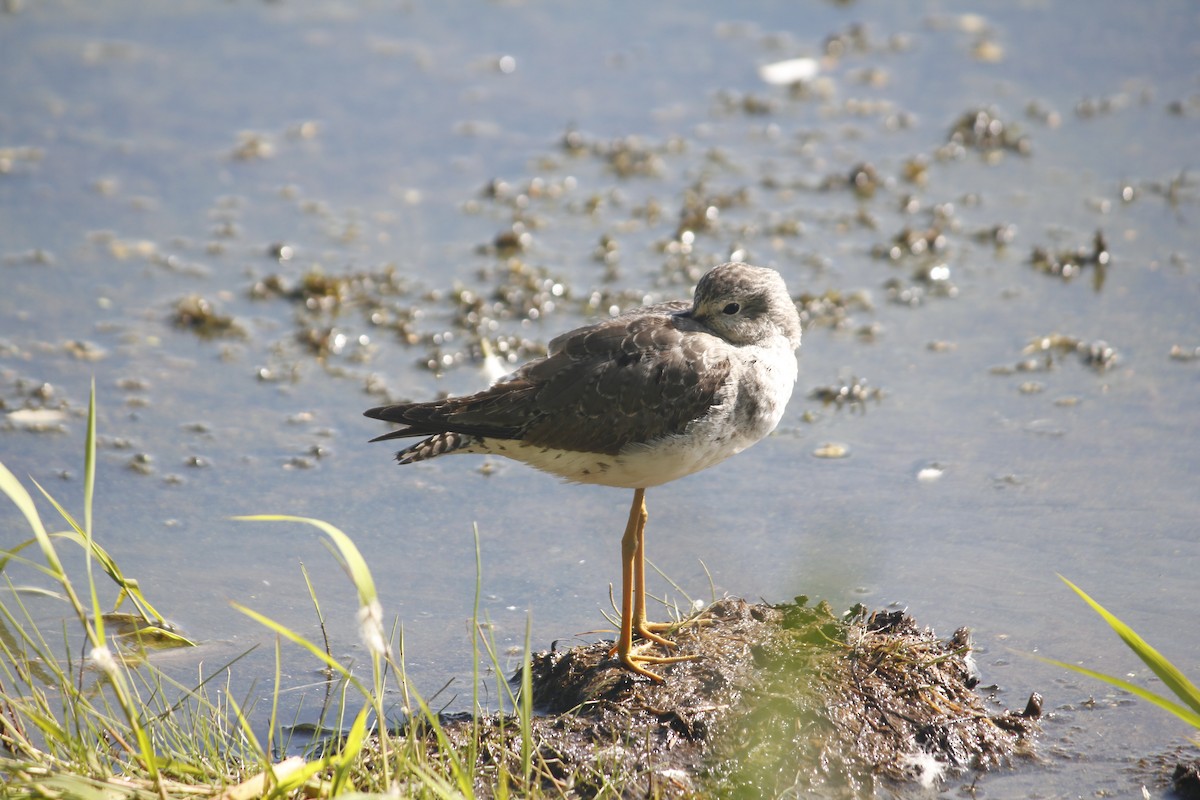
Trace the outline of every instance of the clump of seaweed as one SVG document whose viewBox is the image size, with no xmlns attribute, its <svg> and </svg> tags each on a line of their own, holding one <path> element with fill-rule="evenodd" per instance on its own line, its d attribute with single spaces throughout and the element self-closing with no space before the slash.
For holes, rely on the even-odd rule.
<svg viewBox="0 0 1200 800">
<path fill-rule="evenodd" d="M 617 784 L 630 796 L 778 796 L 787 791 L 836 789 L 839 795 L 868 796 L 889 783 L 936 783 L 941 776 L 992 769 L 1028 751 L 1039 726 L 1040 697 L 1021 712 L 990 710 L 978 693 L 966 629 L 943 641 L 901 612 L 868 613 L 860 606 L 839 617 L 824 603 L 810 607 L 806 597 L 781 606 L 753 605 L 738 599 L 719 600 L 694 619 L 684 620 L 674 634 L 679 654 L 694 658 L 665 668 L 666 682 L 655 685 L 634 677 L 610 658 L 608 641 L 533 654 L 528 685 L 536 715 L 528 723 L 528 743 L 518 733 L 517 720 L 503 714 L 442 719 L 440 732 L 451 742 L 479 735 L 477 794 L 490 797 L 489 774 L 517 774 L 522 751 L 529 753 L 545 790 L 592 797 Z"/>
<path fill-rule="evenodd" d="M 171 317 L 172 322 L 178 327 L 191 330 L 203 338 L 211 338 L 230 337 L 241 338 L 246 335 L 244 328 L 231 316 L 220 313 L 213 302 L 199 295 L 193 294 L 184 297 L 176 302 Z"/>
</svg>

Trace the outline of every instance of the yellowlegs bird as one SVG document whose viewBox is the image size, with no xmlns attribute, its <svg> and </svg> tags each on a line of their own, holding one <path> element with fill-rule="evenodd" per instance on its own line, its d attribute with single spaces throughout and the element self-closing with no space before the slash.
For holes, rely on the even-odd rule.
<svg viewBox="0 0 1200 800">
<path fill-rule="evenodd" d="M 761 440 L 778 425 L 797 378 L 796 352 L 801 343 L 801 323 L 795 306 L 778 272 L 741 263 L 726 263 L 712 269 L 699 280 L 692 302 L 676 301 L 644 307 L 558 336 L 550 342 L 547 356 L 526 364 L 480 393 L 430 402 L 388 405 L 367 410 L 365 416 L 401 424 L 400 428 L 371 441 L 421 436 L 422 440 L 395 454 L 398 462 L 405 465 L 450 453 L 496 454 L 512 458 L 571 481 L 635 489 L 622 544 L 621 628 L 613 651 L 627 669 L 660 682 L 662 677 L 641 665 L 687 660 L 678 656 L 657 656 L 644 652 L 655 643 L 670 648 L 674 643 L 658 634 L 671 626 L 647 621 L 644 562 L 645 490 L 712 466 Z M 635 647 L 634 633 L 645 642 Z"/>
</svg>

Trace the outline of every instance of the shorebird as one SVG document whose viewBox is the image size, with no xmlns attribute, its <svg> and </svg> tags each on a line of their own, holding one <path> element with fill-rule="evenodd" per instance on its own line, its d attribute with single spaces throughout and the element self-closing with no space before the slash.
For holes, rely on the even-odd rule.
<svg viewBox="0 0 1200 800">
<path fill-rule="evenodd" d="M 781 276 L 775 270 L 728 262 L 712 269 L 700 279 L 691 302 L 675 301 L 639 308 L 558 336 L 549 343 L 547 356 L 527 363 L 480 393 L 430 402 L 387 405 L 367 410 L 364 415 L 403 426 L 371 441 L 418 437 L 422 440 L 396 453 L 398 463 L 408 464 L 451 453 L 503 455 L 574 482 L 635 489 L 622 544 L 621 628 L 611 652 L 628 669 L 660 683 L 662 677 L 642 664 L 668 664 L 689 658 L 646 653 L 655 643 L 671 649 L 675 644 L 661 635 L 671 624 L 647 622 L 644 560 L 645 490 L 705 469 L 751 446 L 776 429 L 795 384 L 802 323 Z M 634 646 L 634 633 L 644 642 Z"/>
</svg>

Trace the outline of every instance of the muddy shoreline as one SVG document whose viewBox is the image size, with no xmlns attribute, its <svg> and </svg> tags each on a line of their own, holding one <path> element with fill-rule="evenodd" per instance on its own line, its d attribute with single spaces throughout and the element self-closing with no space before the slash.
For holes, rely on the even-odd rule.
<svg viewBox="0 0 1200 800">
<path fill-rule="evenodd" d="M 606 641 L 534 654 L 531 665 L 534 715 L 529 724 L 534 782 L 550 793 L 592 798 L 614 788 L 623 796 L 776 796 L 794 790 L 826 796 L 873 796 L 879 789 L 909 785 L 931 787 L 1015 765 L 1032 756 L 1041 714 L 1041 696 L 1033 694 L 1024 710 L 1003 709 L 980 685 L 965 628 L 942 640 L 899 610 L 868 613 L 862 606 L 836 616 L 826 604 L 810 605 L 802 598 L 780 607 L 725 598 L 680 625 L 673 634 L 680 653 L 695 659 L 662 667 L 666 680 L 658 685 L 618 667 Z M 458 752 L 468 752 L 471 736 L 479 736 L 476 792 L 493 797 L 498 785 L 519 783 L 523 744 L 519 714 L 488 714 L 477 719 L 463 713 L 442 718 L 441 729 Z M 431 734 L 431 756 L 438 750 Z"/>
</svg>

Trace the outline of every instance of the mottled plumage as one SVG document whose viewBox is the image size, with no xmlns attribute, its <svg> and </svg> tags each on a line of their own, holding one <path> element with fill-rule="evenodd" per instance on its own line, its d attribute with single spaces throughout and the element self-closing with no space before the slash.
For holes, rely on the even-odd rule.
<svg viewBox="0 0 1200 800">
<path fill-rule="evenodd" d="M 387 405 L 365 411 L 367 416 L 403 426 L 372 441 L 421 436 L 422 440 L 396 454 L 404 465 L 449 453 L 489 453 L 503 455 L 570 480 L 636 489 L 634 511 L 642 507 L 641 526 L 631 516 L 625 542 L 641 541 L 644 522 L 643 490 L 704 469 L 758 442 L 777 426 L 795 383 L 801 328 L 796 308 L 777 272 L 735 262 L 711 269 L 698 283 L 692 303 L 678 301 L 641 308 L 558 336 L 550 342 L 547 356 L 528 363 L 479 394 L 429 402 Z M 658 678 L 633 662 L 657 659 L 632 653 L 628 642 L 630 609 L 624 607 L 622 641 L 617 645 L 623 662 L 633 670 Z M 642 637 L 665 643 L 644 620 L 644 596 L 638 591 L 633 624 Z"/>
<path fill-rule="evenodd" d="M 574 481 L 635 488 L 661 484 L 711 465 L 762 438 L 775 427 L 791 392 L 797 370 L 793 352 L 800 342 L 800 323 L 795 308 L 777 272 L 731 263 L 710 271 L 699 284 L 694 303 L 678 301 L 643 308 L 555 337 L 546 357 L 530 362 L 481 393 L 431 402 L 390 405 L 368 410 L 365 415 L 404 426 L 372 441 L 412 437 L 427 437 L 397 454 L 397 460 L 405 464 L 452 452 L 500 453 Z M 658 445 L 675 454 L 681 439 L 699 440 L 704 457 L 665 466 L 660 477 L 639 475 L 634 482 L 622 478 L 622 466 L 635 472 Z M 739 306 L 736 313 L 726 313 L 731 304 Z M 554 458 L 558 453 L 586 455 Z"/>
</svg>

